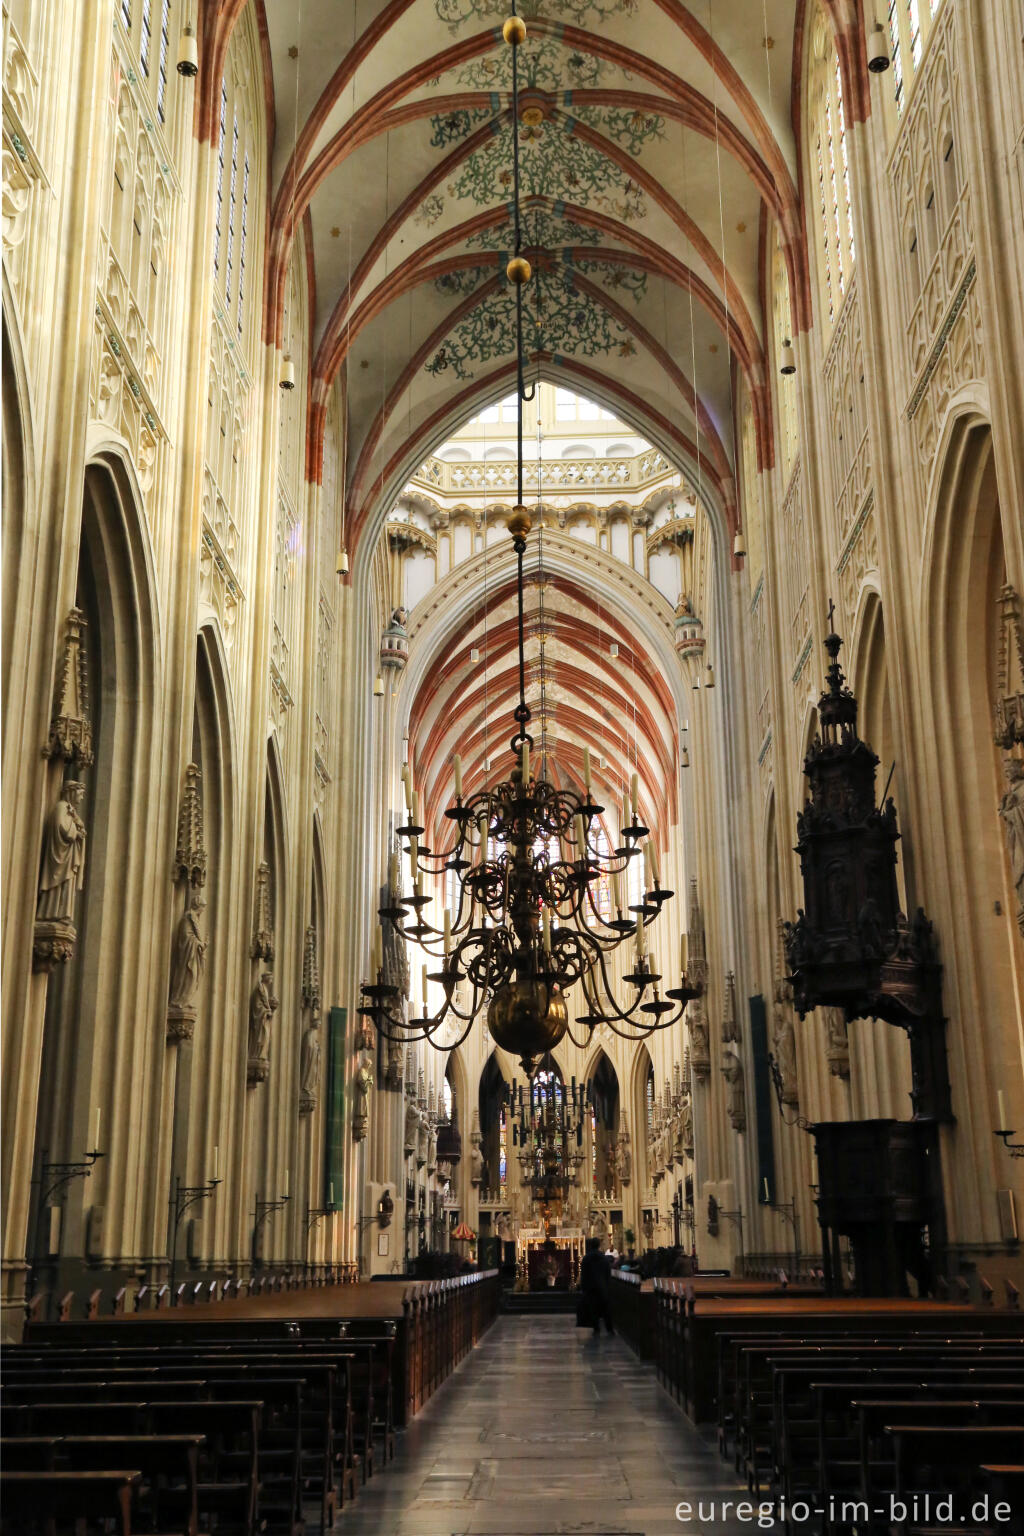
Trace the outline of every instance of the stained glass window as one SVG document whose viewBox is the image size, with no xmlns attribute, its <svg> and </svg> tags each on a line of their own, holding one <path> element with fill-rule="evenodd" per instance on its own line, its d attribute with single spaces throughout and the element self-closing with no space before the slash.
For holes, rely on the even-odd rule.
<svg viewBox="0 0 1024 1536">
<path fill-rule="evenodd" d="M 499 1125 L 499 1171 L 500 1185 L 503 1190 L 506 1186 L 507 1176 L 507 1113 L 504 1105 L 501 1110 Z"/>
<path fill-rule="evenodd" d="M 905 107 L 914 78 L 923 58 L 924 48 L 934 20 L 940 9 L 943 0 L 928 0 L 927 6 L 920 0 L 888 0 L 887 11 L 888 33 L 892 60 L 894 120 L 898 121 Z"/>
<path fill-rule="evenodd" d="M 819 244 L 819 270 L 823 317 L 831 324 L 835 319 L 850 284 L 855 255 L 854 227 L 841 73 L 832 31 L 826 16 L 820 7 L 813 31 L 812 66 L 808 89 L 821 222 L 821 238 Z"/>
<path fill-rule="evenodd" d="M 222 235 L 223 207 L 223 188 L 225 157 L 225 147 L 228 95 L 226 77 L 222 82 L 220 120 L 219 124 L 218 167 L 216 193 L 216 214 L 214 240 L 214 269 L 219 275 L 220 265 L 220 251 Z"/>
<path fill-rule="evenodd" d="M 170 0 L 162 0 L 162 12 L 158 69 L 157 102 L 158 115 L 161 122 L 165 122 L 166 98 L 168 78 L 169 28 Z"/>
</svg>

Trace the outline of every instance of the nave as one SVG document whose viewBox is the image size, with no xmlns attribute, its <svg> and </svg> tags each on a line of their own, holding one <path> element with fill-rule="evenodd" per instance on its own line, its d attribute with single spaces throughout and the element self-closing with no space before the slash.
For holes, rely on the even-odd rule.
<svg viewBox="0 0 1024 1536">
<path fill-rule="evenodd" d="M 345 1536 L 549 1536 L 554 1533 L 641 1533 L 645 1536 L 688 1530 L 697 1536 L 696 1501 L 745 1498 L 745 1487 L 715 1449 L 712 1435 L 698 1433 L 658 1383 L 652 1364 L 638 1359 L 622 1337 L 575 1329 L 571 1315 L 523 1318 L 504 1315 L 495 1324 L 399 1440 L 395 1461 L 366 1487 L 338 1529 Z M 675 1519 L 675 1507 L 680 1500 L 694 1503 L 694 1520 L 688 1527 Z M 728 1519 L 699 1527 L 723 1535 L 741 1529 L 738 1522 Z"/>
</svg>

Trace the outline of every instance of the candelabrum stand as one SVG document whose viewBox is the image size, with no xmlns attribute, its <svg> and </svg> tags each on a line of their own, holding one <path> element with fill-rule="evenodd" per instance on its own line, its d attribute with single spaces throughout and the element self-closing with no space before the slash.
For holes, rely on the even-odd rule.
<svg viewBox="0 0 1024 1536">
<path fill-rule="evenodd" d="M 1015 1143 L 1010 1139 L 1017 1133 L 1013 1130 L 1002 1129 L 994 1132 L 995 1136 L 1003 1141 L 1004 1146 L 1013 1158 L 1024 1158 L 1024 1142 Z"/>
<path fill-rule="evenodd" d="M 741 1272 L 745 1262 L 745 1256 L 743 1240 L 743 1225 L 744 1217 L 742 1207 L 732 1210 L 719 1209 L 719 1216 L 730 1220 L 738 1228 L 740 1249 L 739 1258 L 739 1265 Z"/>
<path fill-rule="evenodd" d="M 313 1267 L 309 1259 L 309 1234 L 317 1229 L 321 1220 L 325 1217 L 332 1217 L 338 1208 L 330 1201 L 327 1205 L 317 1208 L 310 1207 L 307 1202 L 306 1211 L 306 1231 L 307 1237 L 305 1271 L 307 1280 Z"/>
<path fill-rule="evenodd" d="M 176 1283 L 178 1234 L 181 1221 L 186 1211 L 193 1205 L 212 1196 L 222 1180 L 215 1178 L 196 1186 L 183 1185 L 180 1176 L 176 1176 L 174 1197 L 171 1202 L 174 1214 L 169 1277 L 170 1305 L 177 1305 Z"/>
<path fill-rule="evenodd" d="M 798 1273 L 800 1248 L 799 1229 L 799 1222 L 795 1199 L 785 1203 L 779 1203 L 771 1201 L 766 1202 L 769 1209 L 777 1213 L 793 1227 L 794 1250 L 793 1259 L 793 1278 L 796 1279 Z"/>
<path fill-rule="evenodd" d="M 258 1256 L 258 1245 L 260 1229 L 275 1212 L 282 1209 L 289 1203 L 291 1198 L 288 1193 L 275 1199 L 262 1200 L 257 1193 L 255 1200 L 255 1216 L 252 1237 L 252 1263 L 255 1268 L 262 1262 Z"/>
<path fill-rule="evenodd" d="M 71 1182 L 78 1178 L 89 1178 L 95 1163 L 106 1154 L 96 1149 L 84 1154 L 82 1161 L 54 1163 L 48 1162 L 48 1149 L 44 1149 L 40 1163 L 39 1188 L 33 1249 L 33 1257 L 29 1275 L 28 1298 L 34 1295 L 41 1258 L 45 1212 L 55 1195 L 64 1191 Z"/>
</svg>

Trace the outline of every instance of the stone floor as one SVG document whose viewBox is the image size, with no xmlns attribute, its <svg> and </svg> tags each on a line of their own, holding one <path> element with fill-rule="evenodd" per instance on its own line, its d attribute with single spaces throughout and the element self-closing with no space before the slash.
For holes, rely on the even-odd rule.
<svg viewBox="0 0 1024 1536">
<path fill-rule="evenodd" d="M 757 1532 L 757 1524 L 738 1524 L 734 1519 L 698 1520 L 697 1501 L 745 1498 L 731 1465 L 719 1457 L 711 1439 L 697 1434 L 658 1383 L 653 1366 L 640 1362 L 618 1337 L 594 1339 L 565 1316 L 525 1318 L 504 1316 L 400 1437 L 395 1462 L 369 1482 L 339 1519 L 338 1536 L 555 1536 L 559 1533 L 586 1533 L 590 1536 L 724 1533 Z M 675 1517 L 680 1500 L 693 1504 L 692 1518 L 684 1524 Z"/>
</svg>

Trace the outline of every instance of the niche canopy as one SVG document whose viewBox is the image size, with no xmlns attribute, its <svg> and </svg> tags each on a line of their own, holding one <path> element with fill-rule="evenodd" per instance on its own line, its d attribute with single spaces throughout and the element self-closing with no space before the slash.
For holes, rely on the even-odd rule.
<svg viewBox="0 0 1024 1536">
<path fill-rule="evenodd" d="M 584 797 L 549 783 L 543 757 L 538 775 L 531 774 L 530 710 L 525 701 L 524 556 L 533 521 L 523 502 L 523 405 L 536 391 L 524 383 L 523 289 L 533 275 L 522 250 L 519 196 L 519 106 L 517 52 L 527 33 L 514 2 L 502 34 L 512 51 L 514 251 L 505 270 L 517 296 L 518 496 L 508 525 L 517 559 L 519 701 L 513 713 L 512 771 L 506 780 L 464 799 L 459 758 L 455 759 L 455 804 L 443 812 L 456 833 L 452 847 L 436 852 L 420 843 L 425 828 L 417 824 L 418 799 L 407 764 L 403 771 L 408 819 L 398 830 L 410 867 L 412 894 L 401 896 L 397 853 L 392 856 L 388 903 L 381 908 L 370 983 L 364 985 L 362 1012 L 386 1039 L 406 1043 L 422 1038 L 446 1052 L 466 1037 L 483 1008 L 494 1042 L 520 1058 L 527 1075 L 567 1035 L 583 1048 L 602 1022 L 626 1039 L 639 1040 L 678 1021 L 701 987 L 687 976 L 684 941 L 681 985 L 662 994 L 648 952 L 646 931 L 674 893 L 661 887 L 655 847 L 638 816 L 638 775 L 633 773 L 628 801 L 624 798 L 618 847 L 610 852 L 597 834 L 603 807 L 593 800 L 589 750 L 584 750 Z M 405 1017 L 403 989 L 384 972 L 383 930 L 391 925 L 441 963 L 432 973 L 424 966 L 420 1016 Z M 434 876 L 453 871 L 458 891 L 456 912 L 446 910 L 441 931 L 424 919 L 423 872 Z M 605 962 L 610 953 L 626 942 L 635 946 L 632 968 L 624 979 L 634 996 L 622 1007 L 615 998 Z M 643 856 L 644 882 L 639 901 L 622 910 L 622 882 L 633 859 Z M 570 1025 L 567 992 L 580 982 L 586 1010 Z M 427 980 L 440 984 L 445 1000 L 434 1015 L 427 1007 Z M 615 917 L 602 917 L 598 890 L 609 884 Z"/>
</svg>

